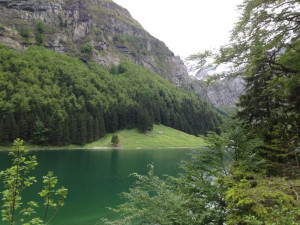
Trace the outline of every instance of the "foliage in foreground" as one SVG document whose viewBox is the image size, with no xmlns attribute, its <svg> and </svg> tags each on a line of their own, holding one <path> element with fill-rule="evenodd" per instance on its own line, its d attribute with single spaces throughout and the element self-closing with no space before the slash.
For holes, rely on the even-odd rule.
<svg viewBox="0 0 300 225">
<path fill-rule="evenodd" d="M 300 211 L 299 200 L 300 182 L 299 178 L 300 164 L 299 156 L 300 134 L 300 100 L 299 96 L 300 86 L 300 41 L 300 28 L 299 24 L 300 18 L 300 2 L 296 0 L 274 0 L 270 1 L 258 0 L 244 0 L 240 8 L 242 14 L 232 33 L 231 40 L 229 44 L 221 48 L 219 53 L 215 57 L 215 65 L 230 63 L 232 70 L 230 76 L 242 75 L 246 82 L 245 94 L 241 96 L 237 114 L 235 117 L 241 121 L 240 126 L 247 131 L 248 139 L 260 138 L 265 144 L 255 151 L 256 155 L 266 162 L 252 171 L 248 169 L 252 164 L 248 163 L 244 166 L 240 165 L 234 166 L 230 176 L 224 180 L 226 187 L 225 196 L 228 213 L 226 224 L 299 224 L 300 219 L 299 215 Z M 200 67 L 205 63 L 205 58 L 213 56 L 209 51 L 191 57 L 200 59 Z"/>
<path fill-rule="evenodd" d="M 13 157 L 12 166 L 5 170 L 0 172 L 0 182 L 3 183 L 4 190 L 0 192 L 2 195 L 2 208 L 1 213 L 2 217 L 2 221 L 6 222 L 11 225 L 19 224 L 26 225 L 41 225 L 50 223 L 56 214 L 60 207 L 64 206 L 64 200 L 67 195 L 67 189 L 63 187 L 56 189 L 56 187 L 58 180 L 50 170 L 47 175 L 43 177 L 43 189 L 38 193 L 44 200 L 45 211 L 43 217 L 36 216 L 37 211 L 36 211 L 39 206 L 37 202 L 33 201 L 29 201 L 25 205 L 22 200 L 22 195 L 23 191 L 32 185 L 37 182 L 35 177 L 30 175 L 30 174 L 38 164 L 35 155 L 31 156 L 27 156 L 28 152 L 23 145 L 23 141 L 19 139 L 14 141 L 14 146 L 13 151 L 9 151 L 9 155 Z M 50 209 L 55 209 L 53 214 L 49 219 L 49 213 Z"/>
<path fill-rule="evenodd" d="M 235 122 L 226 127 L 227 132 L 219 136 L 213 133 L 209 134 L 207 140 L 210 148 L 203 150 L 199 150 L 191 154 L 191 161 L 181 163 L 183 171 L 178 178 L 172 177 L 162 179 L 154 175 L 153 165 L 151 165 L 149 173 L 145 175 L 133 174 L 137 180 L 135 184 L 128 193 L 123 193 L 122 197 L 127 201 L 113 210 L 121 215 L 122 219 L 111 221 L 103 219 L 104 223 L 109 225 L 122 224 L 174 224 L 199 225 L 216 224 L 223 225 L 224 223 L 233 225 L 240 224 L 257 224 L 276 225 L 289 224 L 294 225 L 299 224 L 300 214 L 300 203 L 298 197 L 300 184 L 299 177 L 268 176 L 268 161 L 260 156 L 259 152 L 264 144 L 260 139 L 250 139 L 247 131 L 239 124 Z"/>
</svg>

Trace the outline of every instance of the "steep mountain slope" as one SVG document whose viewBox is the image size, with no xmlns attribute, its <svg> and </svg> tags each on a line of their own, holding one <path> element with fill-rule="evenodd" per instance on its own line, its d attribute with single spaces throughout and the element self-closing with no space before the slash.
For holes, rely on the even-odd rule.
<svg viewBox="0 0 300 225">
<path fill-rule="evenodd" d="M 191 80 L 188 75 L 186 68 L 182 61 L 169 50 L 164 43 L 151 36 L 137 21 L 133 19 L 128 11 L 110 0 L 53 0 L 49 1 L 43 0 L 5 0 L 0 2 L 0 43 L 16 50 L 25 50 L 32 45 L 42 45 L 49 49 L 72 56 L 79 58 L 85 62 L 93 61 L 108 67 L 114 64 L 119 64 L 122 59 L 128 59 L 139 65 L 143 66 L 162 76 L 177 86 L 194 90 L 197 94 L 211 103 L 216 107 L 231 106 L 236 102 L 241 91 L 234 89 L 240 81 L 234 81 L 234 83 L 227 81 L 223 81 L 213 87 L 205 88 L 201 82 Z"/>
<path fill-rule="evenodd" d="M 139 23 L 133 19 L 128 11 L 110 0 L 53 0 L 49 1 L 43 0 L 5 0 L 0 2 L 0 43 L 18 50 L 25 50 L 31 45 L 35 44 L 42 45 L 49 49 L 62 53 L 66 53 L 73 56 L 79 57 L 84 61 L 93 61 L 108 66 L 112 64 L 117 64 L 124 58 L 128 59 L 151 70 L 169 80 L 178 86 L 185 86 L 189 81 L 187 72 L 183 62 L 170 51 L 163 42 L 158 40 L 145 31 Z"/>
</svg>

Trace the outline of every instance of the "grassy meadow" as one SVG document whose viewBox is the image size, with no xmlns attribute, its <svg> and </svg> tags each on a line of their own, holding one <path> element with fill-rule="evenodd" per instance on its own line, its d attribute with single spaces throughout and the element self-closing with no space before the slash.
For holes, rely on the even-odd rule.
<svg viewBox="0 0 300 225">
<path fill-rule="evenodd" d="M 118 131 L 114 134 L 118 135 L 120 141 L 119 144 L 119 148 L 125 149 L 140 148 L 195 148 L 204 147 L 205 143 L 203 138 L 194 136 L 163 125 L 154 125 L 152 131 L 148 133 L 141 133 L 136 129 L 124 130 Z M 109 148 L 113 148 L 111 143 L 111 138 L 113 134 L 107 134 L 105 137 L 101 138 L 97 141 L 82 146 L 78 145 L 54 146 L 42 146 L 26 144 L 27 148 L 32 150 L 39 149 L 86 149 Z M 0 146 L 0 150 L 9 150 L 11 147 L 4 146 Z"/>
</svg>

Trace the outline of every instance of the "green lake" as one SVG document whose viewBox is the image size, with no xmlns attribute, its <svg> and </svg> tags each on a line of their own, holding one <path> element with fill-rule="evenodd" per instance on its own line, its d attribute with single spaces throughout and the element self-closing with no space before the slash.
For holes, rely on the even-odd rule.
<svg viewBox="0 0 300 225">
<path fill-rule="evenodd" d="M 35 154 L 39 163 L 34 173 L 40 183 L 34 185 L 25 194 L 25 200 L 33 200 L 37 201 L 41 198 L 37 194 L 41 189 L 41 180 L 43 175 L 46 175 L 48 170 L 54 171 L 59 180 L 58 187 L 65 186 L 69 191 L 65 206 L 58 212 L 55 218 L 50 224 L 54 225 L 98 225 L 102 223 L 97 221 L 103 217 L 111 219 L 116 217 L 115 213 L 110 211 L 105 207 L 114 207 L 122 202 L 118 194 L 125 191 L 128 191 L 130 186 L 134 183 L 135 179 L 129 175 L 135 172 L 145 175 L 148 171 L 147 165 L 153 162 L 155 174 L 162 177 L 164 174 L 173 175 L 179 174 L 180 170 L 178 166 L 181 160 L 186 160 L 190 157 L 186 154 L 192 151 L 188 149 L 164 149 L 146 150 L 64 150 L 42 151 L 31 151 L 30 154 Z M 7 168 L 10 164 L 11 160 L 6 152 L 0 152 L 0 170 Z M 41 210 L 43 210 L 42 202 L 41 205 Z"/>
</svg>

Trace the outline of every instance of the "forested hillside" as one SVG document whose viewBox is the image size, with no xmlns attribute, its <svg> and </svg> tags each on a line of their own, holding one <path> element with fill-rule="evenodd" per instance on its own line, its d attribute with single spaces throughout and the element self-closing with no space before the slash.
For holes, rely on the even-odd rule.
<svg viewBox="0 0 300 225">
<path fill-rule="evenodd" d="M 85 64 L 80 60 L 48 50 L 42 47 L 31 47 L 25 52 L 19 52 L 0 46 L 0 141 L 2 143 L 10 142 L 18 137 L 36 144 L 66 145 L 71 143 L 78 144 L 84 144 L 98 139 L 108 132 L 114 132 L 120 129 L 137 127 L 143 132 L 151 128 L 153 123 L 160 123 L 195 135 L 202 134 L 209 130 L 216 131 L 221 121 L 220 115 L 207 103 L 192 93 L 179 89 L 156 74 L 131 62 L 125 61 L 118 65 L 113 65 L 109 71 L 93 63 Z"/>
</svg>

